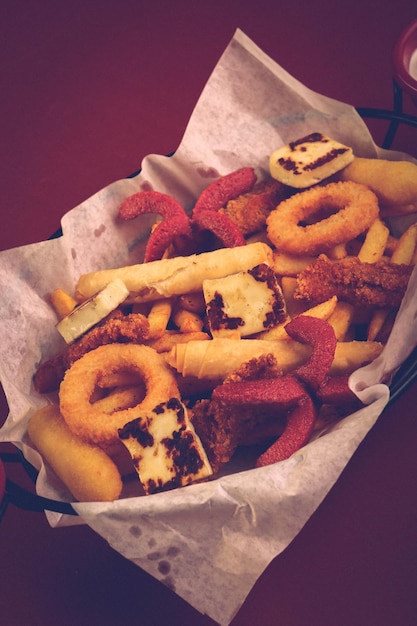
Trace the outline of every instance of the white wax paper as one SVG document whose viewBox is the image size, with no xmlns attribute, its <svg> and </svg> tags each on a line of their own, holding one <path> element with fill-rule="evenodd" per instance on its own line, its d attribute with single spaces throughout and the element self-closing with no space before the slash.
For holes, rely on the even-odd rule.
<svg viewBox="0 0 417 626">
<path fill-rule="evenodd" d="M 27 444 L 26 431 L 28 419 L 47 400 L 34 392 L 31 379 L 38 364 L 64 348 L 55 328 L 56 318 L 48 303 L 48 294 L 58 286 L 71 291 L 80 273 L 141 261 L 151 221 L 149 216 L 122 225 L 115 220 L 120 201 L 138 190 L 152 188 L 172 195 L 189 210 L 202 189 L 216 177 L 244 166 L 254 166 L 260 178 L 267 172 L 269 154 L 284 143 L 317 130 L 353 147 L 356 156 L 410 158 L 400 154 L 377 149 L 366 127 L 352 107 L 312 92 L 291 76 L 238 30 L 214 69 L 195 108 L 180 146 L 173 157 L 150 155 L 143 160 L 141 173 L 134 178 L 116 181 L 62 217 L 63 237 L 0 253 L 0 290 L 2 306 L 0 314 L 0 374 L 11 412 L 0 434 L 0 440 L 13 442 L 40 471 L 37 488 L 39 494 L 56 499 L 71 500 L 67 490 L 53 474 L 43 466 L 38 454 Z M 316 438 L 287 461 L 272 466 L 230 474 L 207 483 L 145 497 L 128 498 L 111 503 L 72 503 L 80 517 L 47 513 L 52 526 L 86 522 L 115 549 L 169 587 L 197 609 L 224 626 L 229 624 L 263 570 L 294 538 L 334 484 L 357 447 L 377 419 L 389 399 L 388 381 L 416 344 L 417 330 L 416 277 L 414 273 L 389 344 L 376 362 L 352 375 L 352 387 L 370 405 L 350 416 Z"/>
</svg>

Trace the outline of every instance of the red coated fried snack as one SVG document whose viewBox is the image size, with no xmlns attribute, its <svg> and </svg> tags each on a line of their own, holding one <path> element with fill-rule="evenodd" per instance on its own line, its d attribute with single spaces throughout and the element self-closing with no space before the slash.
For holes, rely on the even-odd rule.
<svg viewBox="0 0 417 626">
<path fill-rule="evenodd" d="M 288 415 L 286 427 L 282 435 L 262 454 L 258 458 L 255 466 L 260 467 L 281 461 L 286 459 L 307 443 L 312 433 L 317 415 L 317 411 L 313 401 L 307 393 L 304 397 Z"/>
<path fill-rule="evenodd" d="M 161 259 L 166 250 L 176 237 L 192 237 L 189 218 L 182 206 L 170 196 L 156 191 L 145 191 L 139 192 L 127 198 L 119 208 L 118 215 L 120 219 L 127 220 L 133 219 L 140 215 L 152 213 L 162 215 L 164 219 L 159 223 L 151 233 L 145 251 L 145 262 Z"/>
<path fill-rule="evenodd" d="M 256 176 L 253 167 L 244 167 L 221 177 L 206 187 L 200 195 L 193 209 L 193 215 L 197 215 L 197 213 L 204 210 L 217 211 L 226 205 L 228 201 L 242 194 L 251 190 L 255 184 L 256 180 Z"/>
<path fill-rule="evenodd" d="M 246 242 L 242 233 L 230 218 L 226 215 L 210 210 L 202 210 L 197 213 L 193 214 L 192 225 L 198 231 L 202 231 L 206 230 L 211 232 L 217 239 L 221 241 L 224 247 L 235 247 L 245 245 Z"/>
<path fill-rule="evenodd" d="M 297 377 L 316 391 L 323 382 L 333 361 L 337 342 L 333 327 L 326 321 L 313 317 L 300 315 L 287 324 L 285 328 L 290 337 L 300 342 L 309 344 L 312 348 L 312 352 L 308 361 L 294 370 L 293 375 Z"/>
</svg>

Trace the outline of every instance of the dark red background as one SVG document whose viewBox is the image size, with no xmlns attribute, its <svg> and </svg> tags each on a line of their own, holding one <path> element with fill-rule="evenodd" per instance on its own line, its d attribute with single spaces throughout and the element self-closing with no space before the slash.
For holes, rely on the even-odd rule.
<svg viewBox="0 0 417 626">
<path fill-rule="evenodd" d="M 361 107 L 392 107 L 392 50 L 402 31 L 417 14 L 416 0 L 397 0 L 338 3 L 328 0 L 295 2 L 230 0 L 199 2 L 192 0 L 104 0 L 100 2 L 17 1 L 0 3 L 1 140 L 1 219 L 0 250 L 45 239 L 59 226 L 60 216 L 102 187 L 139 169 L 142 157 L 151 152 L 165 154 L 175 150 L 205 82 L 238 26 L 298 80 L 320 93 Z M 335 487 L 289 548 L 266 569 L 235 619 L 232 626 L 335 626 L 412 626 L 417 615 L 417 388 L 416 384 L 383 414 L 354 456 Z M 0 526 L 0 622 L 6 626 L 92 625 L 207 626 L 214 623 L 113 551 L 105 542 L 86 527 L 51 529 L 42 513 L 29 513 L 10 506 Z M 417 156 L 417 131 L 403 127 L 393 146 Z M 25 485 L 31 484 L 19 467 L 7 464 L 7 475 Z M 371 122 L 370 126 L 378 143 L 387 130 L 384 122 Z M 417 109 L 405 95 L 405 111 L 417 115 Z M 7 404 L 2 397 L 1 422 L 6 418 Z"/>
</svg>

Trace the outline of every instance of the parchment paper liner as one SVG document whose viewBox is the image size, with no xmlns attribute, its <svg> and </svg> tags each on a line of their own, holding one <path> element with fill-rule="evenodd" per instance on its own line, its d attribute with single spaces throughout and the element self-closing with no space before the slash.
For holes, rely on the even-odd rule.
<svg viewBox="0 0 417 626">
<path fill-rule="evenodd" d="M 148 217 L 121 226 L 115 220 L 119 203 L 128 195 L 148 186 L 176 197 L 187 210 L 212 177 L 246 165 L 255 166 L 259 177 L 267 171 L 269 154 L 282 144 L 313 131 L 320 131 L 352 146 L 357 156 L 412 159 L 406 155 L 379 150 L 353 107 L 311 92 L 259 49 L 238 29 L 211 75 L 196 106 L 181 143 L 173 157 L 150 155 L 143 160 L 141 173 L 133 179 L 120 180 L 102 190 L 65 215 L 62 220 L 63 237 L 0 253 L 0 289 L 2 304 L 0 319 L 0 375 L 10 408 L 9 418 L 0 432 L 0 440 L 13 442 L 40 471 L 37 488 L 39 494 L 56 499 L 71 499 L 64 486 L 42 465 L 38 454 L 28 446 L 25 433 L 29 416 L 46 401 L 32 390 L 31 381 L 36 364 L 63 348 L 54 326 L 57 321 L 47 302 L 48 293 L 59 286 L 70 291 L 82 272 L 140 261 L 151 221 Z M 73 503 L 79 518 L 47 513 L 51 526 L 85 522 L 109 542 L 113 548 L 171 588 L 195 608 L 225 626 L 230 623 L 263 570 L 291 542 L 332 487 L 363 438 L 376 421 L 389 399 L 389 388 L 384 384 L 415 347 L 417 334 L 416 275 L 415 271 L 388 344 L 378 361 L 352 375 L 351 385 L 369 406 L 341 421 L 286 461 L 274 466 L 227 475 L 215 481 L 148 497 L 129 498 L 112 503 Z M 398 220 L 398 230 L 405 226 Z"/>
</svg>

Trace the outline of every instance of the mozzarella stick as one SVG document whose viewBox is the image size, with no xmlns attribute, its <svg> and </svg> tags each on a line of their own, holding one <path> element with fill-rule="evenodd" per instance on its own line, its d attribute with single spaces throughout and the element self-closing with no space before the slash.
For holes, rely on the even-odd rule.
<svg viewBox="0 0 417 626">
<path fill-rule="evenodd" d="M 122 489 L 122 482 L 119 471 L 111 459 L 101 448 L 89 444 L 74 436 L 66 424 L 60 413 L 58 405 L 47 405 L 36 412 L 29 421 L 28 432 L 30 439 L 43 458 L 67 487 L 76 500 L 83 502 L 94 501 L 113 501 L 119 497 Z"/>
</svg>

